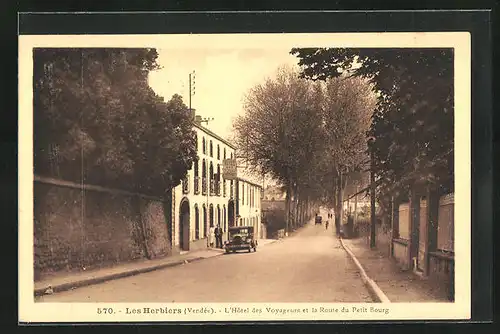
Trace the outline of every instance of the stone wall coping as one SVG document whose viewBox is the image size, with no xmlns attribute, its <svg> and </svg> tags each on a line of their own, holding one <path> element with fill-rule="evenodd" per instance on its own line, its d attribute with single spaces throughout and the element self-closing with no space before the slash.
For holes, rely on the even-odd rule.
<svg viewBox="0 0 500 334">
<path fill-rule="evenodd" d="M 70 181 L 62 180 L 53 178 L 34 175 L 34 181 L 37 182 L 63 187 L 84 190 L 104 192 L 108 193 L 124 195 L 129 196 L 137 196 L 149 199 L 160 201 L 164 201 L 165 199 L 159 197 L 137 193 L 127 191 L 118 189 L 108 188 L 96 185 L 82 184 L 77 183 Z"/>
</svg>

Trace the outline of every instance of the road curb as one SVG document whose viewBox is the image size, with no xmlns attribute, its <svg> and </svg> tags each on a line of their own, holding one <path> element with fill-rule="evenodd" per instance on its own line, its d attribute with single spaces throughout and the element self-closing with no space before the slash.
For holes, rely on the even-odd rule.
<svg viewBox="0 0 500 334">
<path fill-rule="evenodd" d="M 371 296 L 374 301 L 384 303 L 392 303 L 385 294 L 379 287 L 366 273 L 366 272 L 352 251 L 346 246 L 341 238 L 339 238 L 341 244 L 344 249 L 349 255 L 359 270 L 361 274 L 363 282 L 367 288 Z"/>
<path fill-rule="evenodd" d="M 103 276 L 99 277 L 95 277 L 72 282 L 55 285 L 48 285 L 42 288 L 34 289 L 34 296 L 37 297 L 47 295 L 46 291 L 50 288 L 52 289 L 52 293 L 56 293 L 70 290 L 78 288 L 97 284 L 112 280 L 133 276 L 140 274 L 162 269 L 173 267 L 188 263 L 195 262 L 205 259 L 212 258 L 210 257 L 198 257 L 190 259 L 182 260 L 169 263 L 154 266 L 126 271 Z M 212 256 L 213 257 L 224 255 L 222 253 Z"/>
</svg>

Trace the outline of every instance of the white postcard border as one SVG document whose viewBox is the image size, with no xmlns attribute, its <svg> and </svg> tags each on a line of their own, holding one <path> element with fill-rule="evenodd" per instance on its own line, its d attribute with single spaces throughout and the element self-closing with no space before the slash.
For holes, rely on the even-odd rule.
<svg viewBox="0 0 500 334">
<path fill-rule="evenodd" d="M 179 321 L 232 321 L 339 320 L 401 320 L 470 319 L 471 289 L 471 166 L 471 41 L 469 32 L 420 32 L 416 33 L 343 33 L 299 34 L 210 34 L 166 35 L 23 35 L 19 37 L 19 233 L 19 322 L 29 322 Z M 158 49 L 191 49 L 274 48 L 279 47 L 301 47 L 400 47 L 405 48 L 428 47 L 450 47 L 455 49 L 455 217 L 455 303 L 423 303 L 357 304 L 348 303 L 320 304 L 289 303 L 249 304 L 212 304 L 194 303 L 188 304 L 126 303 L 35 303 L 33 295 L 34 288 L 33 247 L 33 142 L 32 100 L 33 96 L 32 79 L 33 70 L 32 49 L 36 47 L 154 47 Z M 146 314 L 126 314 L 127 309 L 162 308 L 166 313 Z M 368 311 L 352 312 L 353 308 L 360 310 L 371 308 L 389 309 L 388 314 Z M 233 307 L 248 308 L 248 312 L 227 313 L 226 309 Z M 267 312 L 267 307 L 276 310 L 302 309 L 301 313 L 283 311 Z M 180 315 L 167 312 L 177 308 L 182 310 Z M 102 309 L 113 309 L 113 314 L 104 314 Z M 333 310 L 330 312 L 313 312 L 321 308 Z M 200 313 L 187 312 L 187 308 L 198 309 Z M 261 313 L 253 313 L 252 309 L 260 309 Z M 352 311 L 341 312 L 343 307 Z"/>
</svg>

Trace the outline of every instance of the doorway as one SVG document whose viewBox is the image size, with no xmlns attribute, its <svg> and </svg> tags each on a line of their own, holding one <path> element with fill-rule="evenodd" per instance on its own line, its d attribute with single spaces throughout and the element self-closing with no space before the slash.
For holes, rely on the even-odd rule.
<svg viewBox="0 0 500 334">
<path fill-rule="evenodd" d="M 190 229 L 190 210 L 189 201 L 185 198 L 181 201 L 180 210 L 179 229 L 180 247 L 182 251 L 189 251 Z"/>
<path fill-rule="evenodd" d="M 232 199 L 228 201 L 228 219 L 229 227 L 231 227 L 235 226 L 235 206 L 234 199 L 233 201 Z"/>
<path fill-rule="evenodd" d="M 209 211 L 209 225 L 210 227 L 214 227 L 214 209 L 212 204 L 210 204 Z"/>
</svg>

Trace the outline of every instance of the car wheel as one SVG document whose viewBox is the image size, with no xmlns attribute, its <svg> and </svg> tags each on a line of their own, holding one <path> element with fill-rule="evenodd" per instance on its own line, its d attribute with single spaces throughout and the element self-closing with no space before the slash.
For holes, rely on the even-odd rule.
<svg viewBox="0 0 500 334">
<path fill-rule="evenodd" d="M 251 252 L 251 248 L 248 248 L 248 252 L 250 253 Z"/>
<path fill-rule="evenodd" d="M 254 252 L 256 252 L 256 247 L 254 247 Z"/>
<path fill-rule="evenodd" d="M 226 248 L 225 253 L 229 253 L 231 252 L 227 249 Z"/>
</svg>

